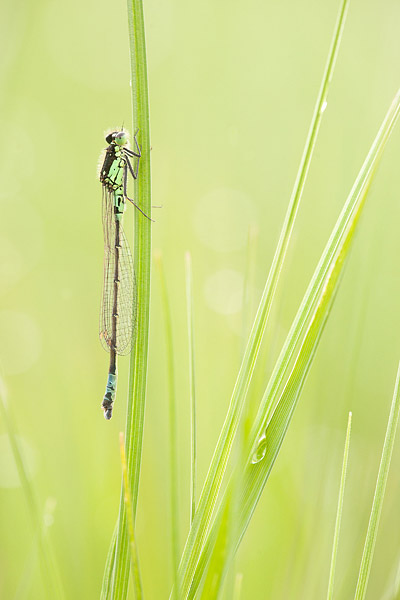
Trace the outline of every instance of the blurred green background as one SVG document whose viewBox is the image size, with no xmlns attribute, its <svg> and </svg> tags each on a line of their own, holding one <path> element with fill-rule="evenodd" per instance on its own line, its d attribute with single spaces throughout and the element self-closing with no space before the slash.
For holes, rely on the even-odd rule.
<svg viewBox="0 0 400 600">
<path fill-rule="evenodd" d="M 1 34 L 0 191 L 0 364 L 26 459 L 46 517 L 67 598 L 98 599 L 105 560 L 118 509 L 120 486 L 119 431 L 124 429 L 128 360 L 121 358 L 118 397 L 112 421 L 106 424 L 100 408 L 109 363 L 97 336 L 102 277 L 101 189 L 95 169 L 108 127 L 131 126 L 126 6 L 123 1 L 8 1 L 2 4 Z M 184 252 L 191 250 L 194 272 L 199 458 L 199 489 L 204 478 L 230 398 L 243 346 L 243 324 L 253 317 L 270 265 L 315 104 L 339 4 L 337 0 L 220 1 L 148 0 L 144 2 L 147 37 L 152 145 L 153 204 L 160 204 L 153 229 L 153 247 L 162 250 L 172 309 L 179 410 L 182 544 L 188 528 L 189 506 L 190 442 Z M 399 357 L 400 295 L 399 252 L 400 130 L 396 129 L 375 179 L 337 300 L 283 448 L 237 557 L 235 569 L 243 574 L 242 598 L 307 599 L 325 596 L 347 416 L 353 410 L 353 431 L 336 588 L 338 599 L 353 596 Z M 400 45 L 400 2 L 352 0 L 325 116 L 251 398 L 256 404 L 329 234 L 399 83 Z M 159 282 L 153 276 L 148 394 L 137 533 L 146 598 L 167 598 L 171 579 L 168 494 L 166 365 Z M 43 598 L 32 527 L 2 422 L 0 433 L 0 598 Z M 396 442 L 367 598 L 381 598 L 393 581 L 400 558 L 400 439 Z M 248 230 L 256 225 L 258 233 L 250 304 L 241 306 Z M 128 206 L 127 229 L 131 236 L 133 212 Z"/>
</svg>

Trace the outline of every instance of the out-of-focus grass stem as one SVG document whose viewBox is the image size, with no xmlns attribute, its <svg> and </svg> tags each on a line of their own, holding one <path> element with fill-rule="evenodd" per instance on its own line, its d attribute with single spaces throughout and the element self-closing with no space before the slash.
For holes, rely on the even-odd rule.
<svg viewBox="0 0 400 600">
<path fill-rule="evenodd" d="M 186 251 L 185 260 L 186 288 L 187 314 L 188 342 L 189 368 L 189 393 L 191 413 L 191 473 L 190 496 L 190 523 L 193 522 L 196 506 L 196 488 L 197 466 L 196 412 L 195 368 L 194 337 L 193 295 L 192 276 L 192 267 L 191 254 Z"/>
<path fill-rule="evenodd" d="M 348 422 L 345 443 L 341 478 L 340 485 L 336 518 L 334 536 L 333 544 L 329 579 L 327 596 L 327 600 L 332 600 L 333 596 L 334 580 L 337 555 L 341 522 L 343 509 L 343 504 L 347 470 L 351 430 L 352 414 L 350 411 L 348 418 Z"/>
<path fill-rule="evenodd" d="M 172 560 L 174 599 L 180 600 L 180 589 L 178 577 L 179 555 L 179 506 L 178 453 L 177 416 L 174 364 L 174 355 L 171 316 L 167 289 L 162 260 L 161 253 L 157 252 L 155 256 L 156 265 L 159 273 L 161 292 L 161 298 L 164 316 L 166 347 L 168 394 L 169 438 L 170 486 L 171 522 Z"/>
<path fill-rule="evenodd" d="M 381 459 L 374 496 L 370 517 L 359 573 L 355 595 L 355 600 L 362 600 L 365 598 L 373 556 L 378 530 L 388 476 L 395 438 L 399 419 L 400 407 L 400 364 L 399 364 L 394 392 Z"/>
</svg>

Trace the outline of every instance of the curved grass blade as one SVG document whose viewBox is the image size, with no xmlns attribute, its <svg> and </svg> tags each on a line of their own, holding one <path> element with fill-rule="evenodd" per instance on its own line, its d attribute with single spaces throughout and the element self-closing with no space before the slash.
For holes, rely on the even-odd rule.
<svg viewBox="0 0 400 600">
<path fill-rule="evenodd" d="M 400 112 L 400 90 L 395 97 L 354 185 L 330 238 L 312 279 L 287 338 L 264 395 L 253 429 L 250 434 L 246 468 L 243 477 L 241 505 L 238 520 L 238 536 L 231 550 L 235 552 L 252 516 L 281 446 L 318 345 L 319 340 L 330 311 L 339 282 L 343 264 L 348 252 L 358 220 L 362 211 L 369 186 L 386 143 L 392 131 Z M 197 567 L 194 572 L 188 573 L 187 578 L 193 580 L 186 597 L 192 598 L 200 582 L 217 535 L 216 531 L 211 530 Z M 221 507 L 215 516 L 214 528 L 218 529 L 219 515 L 225 506 L 223 501 Z M 229 496 L 229 485 L 225 497 Z"/>
<path fill-rule="evenodd" d="M 256 361 L 285 257 L 302 195 L 323 113 L 326 106 L 329 86 L 332 76 L 346 17 L 348 0 L 343 0 L 340 9 L 326 66 L 299 169 L 271 268 L 249 338 L 232 395 L 229 409 L 213 457 L 199 501 L 196 515 L 189 533 L 180 566 L 184 594 L 188 591 L 197 561 L 199 557 L 217 500 L 244 404 L 247 391 L 249 387 Z"/>
<path fill-rule="evenodd" d="M 364 600 L 369 578 L 380 519 L 388 476 L 400 411 L 400 362 L 399 364 L 394 393 L 391 406 L 381 459 L 374 496 L 370 517 L 359 573 L 355 595 L 355 600 Z"/>
<path fill-rule="evenodd" d="M 334 580 L 337 554 L 340 530 L 343 506 L 344 495 L 347 469 L 350 441 L 352 414 L 350 411 L 349 415 L 346 435 L 344 452 L 342 470 L 339 493 L 337 512 L 335 525 L 334 538 L 332 552 L 330 571 L 327 596 L 327 600 L 332 600 L 333 596 Z"/>
</svg>

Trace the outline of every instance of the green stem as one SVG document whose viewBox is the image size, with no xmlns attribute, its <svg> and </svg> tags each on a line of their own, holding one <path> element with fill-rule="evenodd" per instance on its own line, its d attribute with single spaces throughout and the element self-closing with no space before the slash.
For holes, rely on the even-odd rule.
<svg viewBox="0 0 400 600">
<path fill-rule="evenodd" d="M 133 519 L 136 514 L 141 461 L 144 421 L 148 355 L 151 252 L 151 222 L 135 209 L 134 213 L 135 225 L 134 256 L 137 291 L 137 336 L 131 356 L 126 429 L 126 450 L 129 485 L 132 501 Z M 128 0 L 129 43 L 131 67 L 131 84 L 134 131 L 139 128 L 138 139 L 142 154 L 140 162 L 138 179 L 135 184 L 135 199 L 140 207 L 147 215 L 151 217 L 151 182 L 149 109 L 144 21 L 142 0 Z M 127 595 L 130 561 L 123 488 L 122 489 L 114 560 L 108 560 L 108 568 L 103 579 L 102 598 L 124 600 Z M 113 543 L 109 553 L 114 552 Z"/>
<path fill-rule="evenodd" d="M 188 333 L 189 365 L 189 389 L 191 412 L 191 476 L 190 499 L 190 523 L 192 523 L 194 517 L 196 505 L 196 488 L 197 466 L 196 414 L 195 379 L 194 341 L 193 297 L 192 280 L 192 269 L 191 256 L 188 251 L 185 256 L 186 278 L 187 319 Z"/>
<path fill-rule="evenodd" d="M 333 596 L 334 581 L 336 562 L 339 538 L 343 506 L 344 495 L 348 460 L 350 441 L 352 414 L 351 412 L 349 413 L 344 452 L 342 471 L 340 485 L 338 502 L 333 544 L 329 580 L 327 596 L 327 600 L 332 600 Z"/>
<path fill-rule="evenodd" d="M 355 600 L 363 600 L 365 597 L 374 551 L 383 503 L 393 449 L 399 419 L 400 407 L 400 365 L 399 363 L 394 393 L 387 428 L 381 459 L 375 491 L 370 517 L 362 558 L 358 580 L 355 595 Z"/>
<path fill-rule="evenodd" d="M 178 452 L 177 415 L 173 354 L 172 328 L 171 316 L 167 290 L 161 255 L 157 252 L 156 259 L 156 263 L 159 273 L 161 288 L 161 297 L 164 313 L 165 332 L 167 355 L 167 368 L 169 416 L 170 479 L 171 527 L 172 553 L 172 560 L 174 599 L 177 600 L 180 598 L 180 588 L 178 580 L 179 552 L 179 508 Z"/>
<path fill-rule="evenodd" d="M 136 600 L 143 600 L 143 592 L 139 564 L 138 556 L 135 538 L 131 496 L 129 491 L 128 474 L 123 434 L 121 431 L 120 436 L 120 448 L 122 471 L 123 476 L 124 494 L 125 507 L 127 515 L 129 536 L 131 563 L 134 586 L 135 596 Z"/>
</svg>

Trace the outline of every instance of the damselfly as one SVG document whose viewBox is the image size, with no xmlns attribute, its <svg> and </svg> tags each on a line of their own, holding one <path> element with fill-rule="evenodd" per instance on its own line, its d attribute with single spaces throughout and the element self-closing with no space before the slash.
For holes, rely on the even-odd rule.
<svg viewBox="0 0 400 600">
<path fill-rule="evenodd" d="M 135 152 L 129 149 L 127 131 L 113 131 L 105 137 L 108 145 L 100 172 L 100 179 L 103 189 L 104 270 L 103 291 L 100 318 L 100 337 L 103 347 L 110 352 L 110 363 L 106 389 L 102 404 L 106 420 L 111 419 L 117 384 L 117 355 L 129 354 L 135 339 L 136 325 L 136 286 L 132 255 L 122 226 L 122 222 L 127 200 L 133 204 L 145 217 L 149 218 L 127 194 L 128 171 L 133 179 L 137 179 L 141 151 L 135 135 L 134 140 L 136 148 Z M 132 160 L 136 160 L 136 169 L 132 165 Z"/>
</svg>

